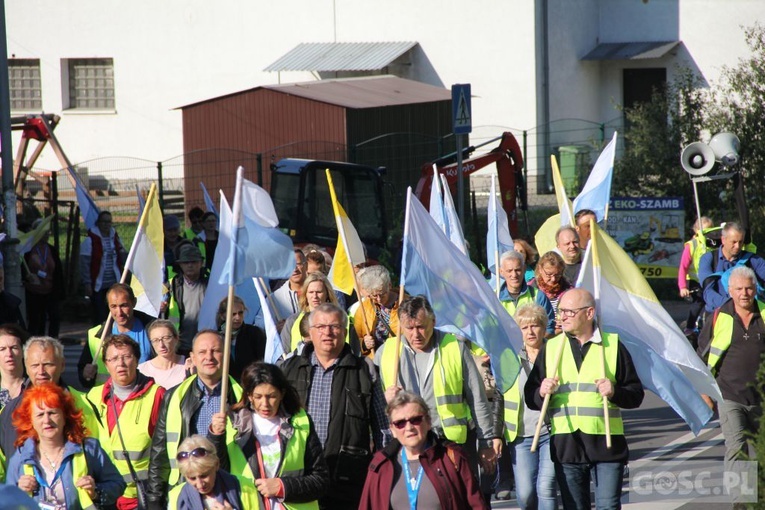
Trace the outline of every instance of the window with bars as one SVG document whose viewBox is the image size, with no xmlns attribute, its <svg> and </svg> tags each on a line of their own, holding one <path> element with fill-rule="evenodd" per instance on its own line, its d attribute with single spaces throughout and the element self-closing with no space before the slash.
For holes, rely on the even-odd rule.
<svg viewBox="0 0 765 510">
<path fill-rule="evenodd" d="M 9 59 L 8 63 L 9 69 L 9 87 L 11 106 L 12 111 L 38 112 L 42 110 L 41 77 L 39 59 Z"/>
<path fill-rule="evenodd" d="M 109 58 L 99 58 L 97 59 L 68 59 L 69 87 L 69 109 L 96 110 L 115 110 L 114 72 L 113 59 Z"/>
</svg>

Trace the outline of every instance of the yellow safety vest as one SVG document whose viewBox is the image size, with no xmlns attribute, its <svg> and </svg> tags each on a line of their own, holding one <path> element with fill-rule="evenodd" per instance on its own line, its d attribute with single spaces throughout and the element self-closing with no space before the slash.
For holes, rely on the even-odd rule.
<svg viewBox="0 0 765 510">
<path fill-rule="evenodd" d="M 446 334 L 438 346 L 436 346 L 433 373 L 433 389 L 436 402 L 436 409 L 446 438 L 459 444 L 464 444 L 467 439 L 467 427 L 470 416 L 470 410 L 463 396 L 463 386 L 462 355 L 460 351 L 460 341 L 452 334 Z M 380 365 L 381 376 L 384 389 L 398 382 L 394 380 L 396 354 L 393 347 L 397 341 L 393 338 L 385 342 L 392 347 L 383 349 Z M 403 350 L 403 341 L 399 345 L 399 351 Z"/>
<path fill-rule="evenodd" d="M 609 333 L 601 333 L 602 344 L 592 344 L 578 371 L 575 363 L 568 338 L 565 334 L 561 334 L 547 341 L 546 352 L 547 378 L 560 376 L 560 385 L 551 398 L 549 408 L 551 416 L 552 434 L 567 434 L 579 430 L 586 434 L 605 435 L 605 422 L 603 408 L 603 400 L 594 381 L 602 377 L 601 353 L 597 351 L 604 348 L 606 377 L 615 382 L 618 347 L 618 335 Z M 608 401 L 610 429 L 612 434 L 623 435 L 623 425 L 620 408 Z M 554 366 L 554 358 L 560 346 L 560 342 L 564 342 L 564 350 L 559 373 Z"/>
<path fill-rule="evenodd" d="M 108 407 L 112 403 L 104 403 L 102 399 L 104 385 L 97 386 L 90 390 L 88 397 L 97 407 L 101 425 L 99 438 L 102 446 L 127 484 L 126 488 L 123 494 L 124 498 L 138 498 L 137 489 L 125 456 L 125 450 L 138 478 L 142 480 L 147 480 L 152 438 L 149 434 L 149 426 L 154 400 L 160 385 L 154 384 L 140 398 L 125 402 L 119 416 L 119 422 L 122 432 L 123 446 L 116 424 L 111 433 L 108 429 Z"/>
<path fill-rule="evenodd" d="M 304 476 L 305 467 L 304 459 L 310 428 L 310 422 L 306 411 L 302 409 L 289 419 L 294 431 L 286 446 L 285 454 L 276 478 Z M 241 473 L 243 477 L 254 481 L 254 475 L 240 447 L 235 444 L 235 448 L 228 448 L 232 473 Z M 300 503 L 288 502 L 282 503 L 287 510 L 318 510 L 318 501 Z"/>
<path fill-rule="evenodd" d="M 180 479 L 180 473 L 178 469 L 176 457 L 181 440 L 181 432 L 183 420 L 181 412 L 181 403 L 186 393 L 192 384 L 196 384 L 197 376 L 191 376 L 183 381 L 176 389 L 173 393 L 167 407 L 166 428 L 166 441 L 167 451 L 170 467 L 170 471 L 168 482 L 171 487 L 177 484 Z M 234 446 L 238 448 L 233 441 L 236 431 L 231 424 L 230 420 L 227 420 L 226 431 L 227 449 L 230 456 Z M 230 386 L 233 391 L 237 401 L 241 399 L 243 389 L 233 378 L 229 377 L 229 382 Z M 226 399 L 226 395 L 221 395 L 221 398 Z"/>
<path fill-rule="evenodd" d="M 719 312 L 714 316 L 713 323 L 713 335 L 710 345 L 709 354 L 707 362 L 710 371 L 716 376 L 718 365 L 720 361 L 730 346 L 732 342 L 734 320 L 733 316 L 723 312 Z M 765 303 L 756 300 L 761 315 L 765 315 Z"/>
<path fill-rule="evenodd" d="M 96 354 L 101 343 L 100 337 L 98 334 L 102 327 L 100 324 L 88 330 L 88 342 L 89 348 L 93 362 L 97 367 L 98 370 L 95 383 L 97 385 L 103 385 L 109 377 L 109 375 L 100 352 L 97 357 Z"/>
<path fill-rule="evenodd" d="M 253 482 L 242 477 L 234 475 L 239 480 L 240 486 L 239 496 L 242 503 L 242 510 L 259 510 L 259 496 Z M 177 509 L 178 501 L 181 491 L 188 482 L 183 482 L 175 487 L 168 493 L 168 509 Z"/>
<path fill-rule="evenodd" d="M 508 443 L 512 442 L 516 439 L 518 431 L 518 425 L 520 417 L 521 400 L 521 389 L 519 383 L 520 373 L 509 390 L 503 394 L 504 406 L 505 438 Z M 522 364 L 520 369 L 523 370 Z M 520 364 L 520 357 L 518 359 Z"/>
<path fill-rule="evenodd" d="M 527 286 L 527 290 L 518 296 L 517 302 L 513 302 L 513 300 L 501 301 L 502 305 L 512 317 L 514 315 L 517 309 L 522 306 L 527 304 L 531 304 L 535 303 L 536 293 L 537 292 L 535 288 L 531 286 Z"/>
<path fill-rule="evenodd" d="M 86 460 L 84 450 L 72 455 L 72 480 L 76 483 L 80 478 L 89 474 Z M 97 510 L 97 508 L 88 494 L 86 490 L 76 487 L 75 487 L 80 505 L 83 510 Z M 23 471 L 25 475 L 34 476 L 34 466 L 26 463 L 23 467 Z M 32 496 L 32 493 L 27 493 L 31 496 Z"/>
<path fill-rule="evenodd" d="M 290 348 L 291 352 L 298 348 L 303 339 L 302 335 L 300 333 L 300 322 L 304 316 L 306 312 L 301 311 L 292 326 L 290 330 L 290 334 L 291 342 Z M 345 342 L 350 345 L 350 340 L 349 333 L 352 326 L 352 322 L 351 323 L 349 319 L 348 326 L 346 330 Z"/>
<path fill-rule="evenodd" d="M 81 392 L 68 385 L 67 389 L 73 398 L 77 409 L 81 410 L 83 414 L 83 422 L 88 436 L 98 439 L 100 434 L 100 422 L 96 416 L 92 405 L 85 392 Z"/>
<path fill-rule="evenodd" d="M 1 448 L 0 450 L 0 483 L 5 483 L 6 475 L 6 457 Z"/>
</svg>

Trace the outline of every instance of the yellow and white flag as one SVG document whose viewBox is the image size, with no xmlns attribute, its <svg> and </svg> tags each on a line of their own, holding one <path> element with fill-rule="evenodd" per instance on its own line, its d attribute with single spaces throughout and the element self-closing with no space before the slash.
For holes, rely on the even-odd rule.
<svg viewBox="0 0 765 510">
<path fill-rule="evenodd" d="M 19 244 L 18 252 L 22 256 L 30 251 L 51 229 L 51 223 L 55 216 L 56 215 L 49 215 L 34 229 L 26 233 L 21 232 L 18 234 Z"/>
<path fill-rule="evenodd" d="M 698 356 L 676 323 L 662 306 L 635 263 L 614 240 L 593 222 L 591 241 L 585 254 L 577 285 L 591 292 L 595 298 L 600 327 L 604 331 L 619 334 L 619 339 L 628 349 L 643 386 L 658 395 L 674 409 L 686 422 L 696 435 L 713 415 L 699 395 L 705 394 L 720 402 L 722 398 L 719 388 L 706 365 Z"/>
<path fill-rule="evenodd" d="M 136 309 L 154 317 L 158 316 L 165 288 L 163 284 L 164 274 L 164 243 L 163 218 L 159 203 L 156 185 L 152 183 L 139 223 L 128 258 L 127 266 L 133 274 L 131 285 L 137 300 Z"/>
<path fill-rule="evenodd" d="M 543 254 L 556 248 L 555 238 L 555 234 L 560 227 L 569 225 L 574 227 L 574 220 L 572 204 L 566 193 L 555 156 L 551 154 L 552 174 L 553 181 L 559 213 L 548 218 L 538 230 L 535 236 L 535 243 L 539 253 Z"/>
<path fill-rule="evenodd" d="M 355 228 L 346 213 L 337 199 L 333 183 L 329 169 L 326 169 L 326 175 L 338 231 L 338 239 L 332 265 L 328 277 L 334 288 L 348 295 L 353 292 L 355 279 L 354 266 L 365 262 L 366 258 L 363 245 Z"/>
</svg>

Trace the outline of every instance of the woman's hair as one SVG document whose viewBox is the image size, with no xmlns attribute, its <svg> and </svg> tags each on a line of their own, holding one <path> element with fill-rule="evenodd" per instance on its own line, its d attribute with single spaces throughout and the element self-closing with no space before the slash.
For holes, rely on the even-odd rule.
<svg viewBox="0 0 765 510">
<path fill-rule="evenodd" d="M 548 316 L 543 306 L 534 303 L 530 303 L 525 305 L 520 306 L 516 311 L 514 318 L 518 325 L 522 327 L 528 324 L 534 324 L 546 328 L 548 323 Z"/>
<path fill-rule="evenodd" d="M 327 267 L 327 263 L 325 258 L 322 252 L 318 250 L 312 250 L 305 253 L 306 260 L 318 265 L 321 273 L 326 275 L 328 271 Z"/>
<path fill-rule="evenodd" d="M 388 404 L 386 408 L 386 413 L 389 418 L 394 410 L 409 404 L 414 404 L 418 405 L 425 416 L 429 417 L 429 408 L 426 402 L 422 397 L 410 392 L 400 390 Z"/>
<path fill-rule="evenodd" d="M 299 330 L 301 338 L 305 339 L 310 337 L 310 318 L 311 312 L 306 312 L 301 319 L 299 325 Z"/>
<path fill-rule="evenodd" d="M 210 218 L 211 217 L 216 219 L 217 222 L 218 218 L 214 212 L 208 211 L 203 214 L 202 219 L 203 222 Z"/>
<path fill-rule="evenodd" d="M 299 395 L 296 390 L 290 383 L 280 368 L 275 365 L 266 363 L 262 361 L 257 361 L 248 365 L 243 371 L 240 379 L 243 392 L 241 400 L 232 406 L 232 411 L 237 411 L 250 406 L 249 397 L 255 388 L 262 384 L 269 384 L 279 390 L 282 396 L 281 407 L 287 414 L 291 416 L 297 413 L 302 407 Z"/>
<path fill-rule="evenodd" d="M 514 239 L 513 242 L 519 244 L 523 249 L 525 253 L 525 263 L 526 267 L 531 267 L 533 264 L 538 254 L 538 252 L 531 244 L 526 241 L 522 239 Z"/>
<path fill-rule="evenodd" d="M 225 321 L 227 312 L 227 308 L 228 298 L 224 297 L 219 303 L 216 315 L 216 327 L 220 328 Z M 242 298 L 234 295 L 232 305 L 241 305 L 246 312 L 247 308 Z"/>
<path fill-rule="evenodd" d="M 206 473 L 212 471 L 217 471 L 219 464 L 219 460 L 217 456 L 215 447 L 212 442 L 202 435 L 196 434 L 186 438 L 180 443 L 177 453 L 190 452 L 198 448 L 203 448 L 207 453 L 205 456 L 197 457 L 190 455 L 177 464 L 181 475 L 185 476 L 191 473 Z"/>
<path fill-rule="evenodd" d="M 327 302 L 330 302 L 336 305 L 338 304 L 337 297 L 336 297 L 332 286 L 325 275 L 321 273 L 314 272 L 307 275 L 300 292 L 298 302 L 300 310 L 304 311 L 308 311 L 308 304 L 307 291 L 310 284 L 317 281 L 321 282 L 324 286 L 327 296 Z"/>
<path fill-rule="evenodd" d="M 107 351 L 110 346 L 113 346 L 118 348 L 125 347 L 129 347 L 136 360 L 140 360 L 141 353 L 140 351 L 140 347 L 137 342 L 126 334 L 109 335 L 102 345 L 101 355 L 102 359 L 106 364 L 107 355 Z"/>
<path fill-rule="evenodd" d="M 391 289 L 391 284 L 390 273 L 383 265 L 375 265 L 373 266 L 368 266 L 358 273 L 358 279 L 360 287 L 368 293 L 385 289 Z"/>
<path fill-rule="evenodd" d="M 562 257 L 557 253 L 553 251 L 549 251 L 541 256 L 538 261 L 535 270 L 535 281 L 538 288 L 542 290 L 548 295 L 556 296 L 570 287 L 570 282 L 567 281 L 564 274 L 565 267 L 565 263 Z M 555 270 L 561 272 L 561 276 L 555 283 L 548 284 L 543 273 L 548 268 L 545 266 L 550 266 Z"/>
<path fill-rule="evenodd" d="M 82 411 L 77 409 L 73 398 L 70 393 L 54 383 L 48 382 L 32 386 L 23 392 L 22 400 L 12 416 L 12 422 L 17 431 L 16 446 L 20 446 L 29 438 L 39 441 L 38 435 L 32 424 L 32 416 L 36 412 L 35 408 L 44 405 L 50 408 L 60 409 L 63 413 L 65 420 L 63 432 L 65 439 L 74 443 L 81 444 L 87 434 L 83 421 Z"/>
<path fill-rule="evenodd" d="M 7 323 L 0 325 L 0 336 L 4 335 L 13 337 L 19 339 L 19 347 L 23 347 L 25 343 L 29 337 L 29 335 L 24 329 L 19 326 L 11 323 Z"/>
</svg>

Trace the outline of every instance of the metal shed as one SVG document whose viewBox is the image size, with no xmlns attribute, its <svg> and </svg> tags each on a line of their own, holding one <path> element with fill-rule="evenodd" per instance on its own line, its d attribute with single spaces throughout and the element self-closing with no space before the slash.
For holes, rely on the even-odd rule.
<svg viewBox="0 0 765 510">
<path fill-rule="evenodd" d="M 238 165 L 245 166 L 245 177 L 270 189 L 270 164 L 284 157 L 343 161 L 387 168 L 386 180 L 393 184 L 392 203 L 387 209 L 395 214 L 400 210 L 406 186 L 417 184 L 422 164 L 453 149 L 451 134 L 451 97 L 450 90 L 392 76 L 352 78 L 262 86 L 182 106 L 184 157 L 184 184 L 187 210 L 195 205 L 204 207 L 199 183 L 203 181 L 217 203 L 217 189 L 223 189 L 230 201 L 233 193 L 235 171 Z"/>
</svg>

